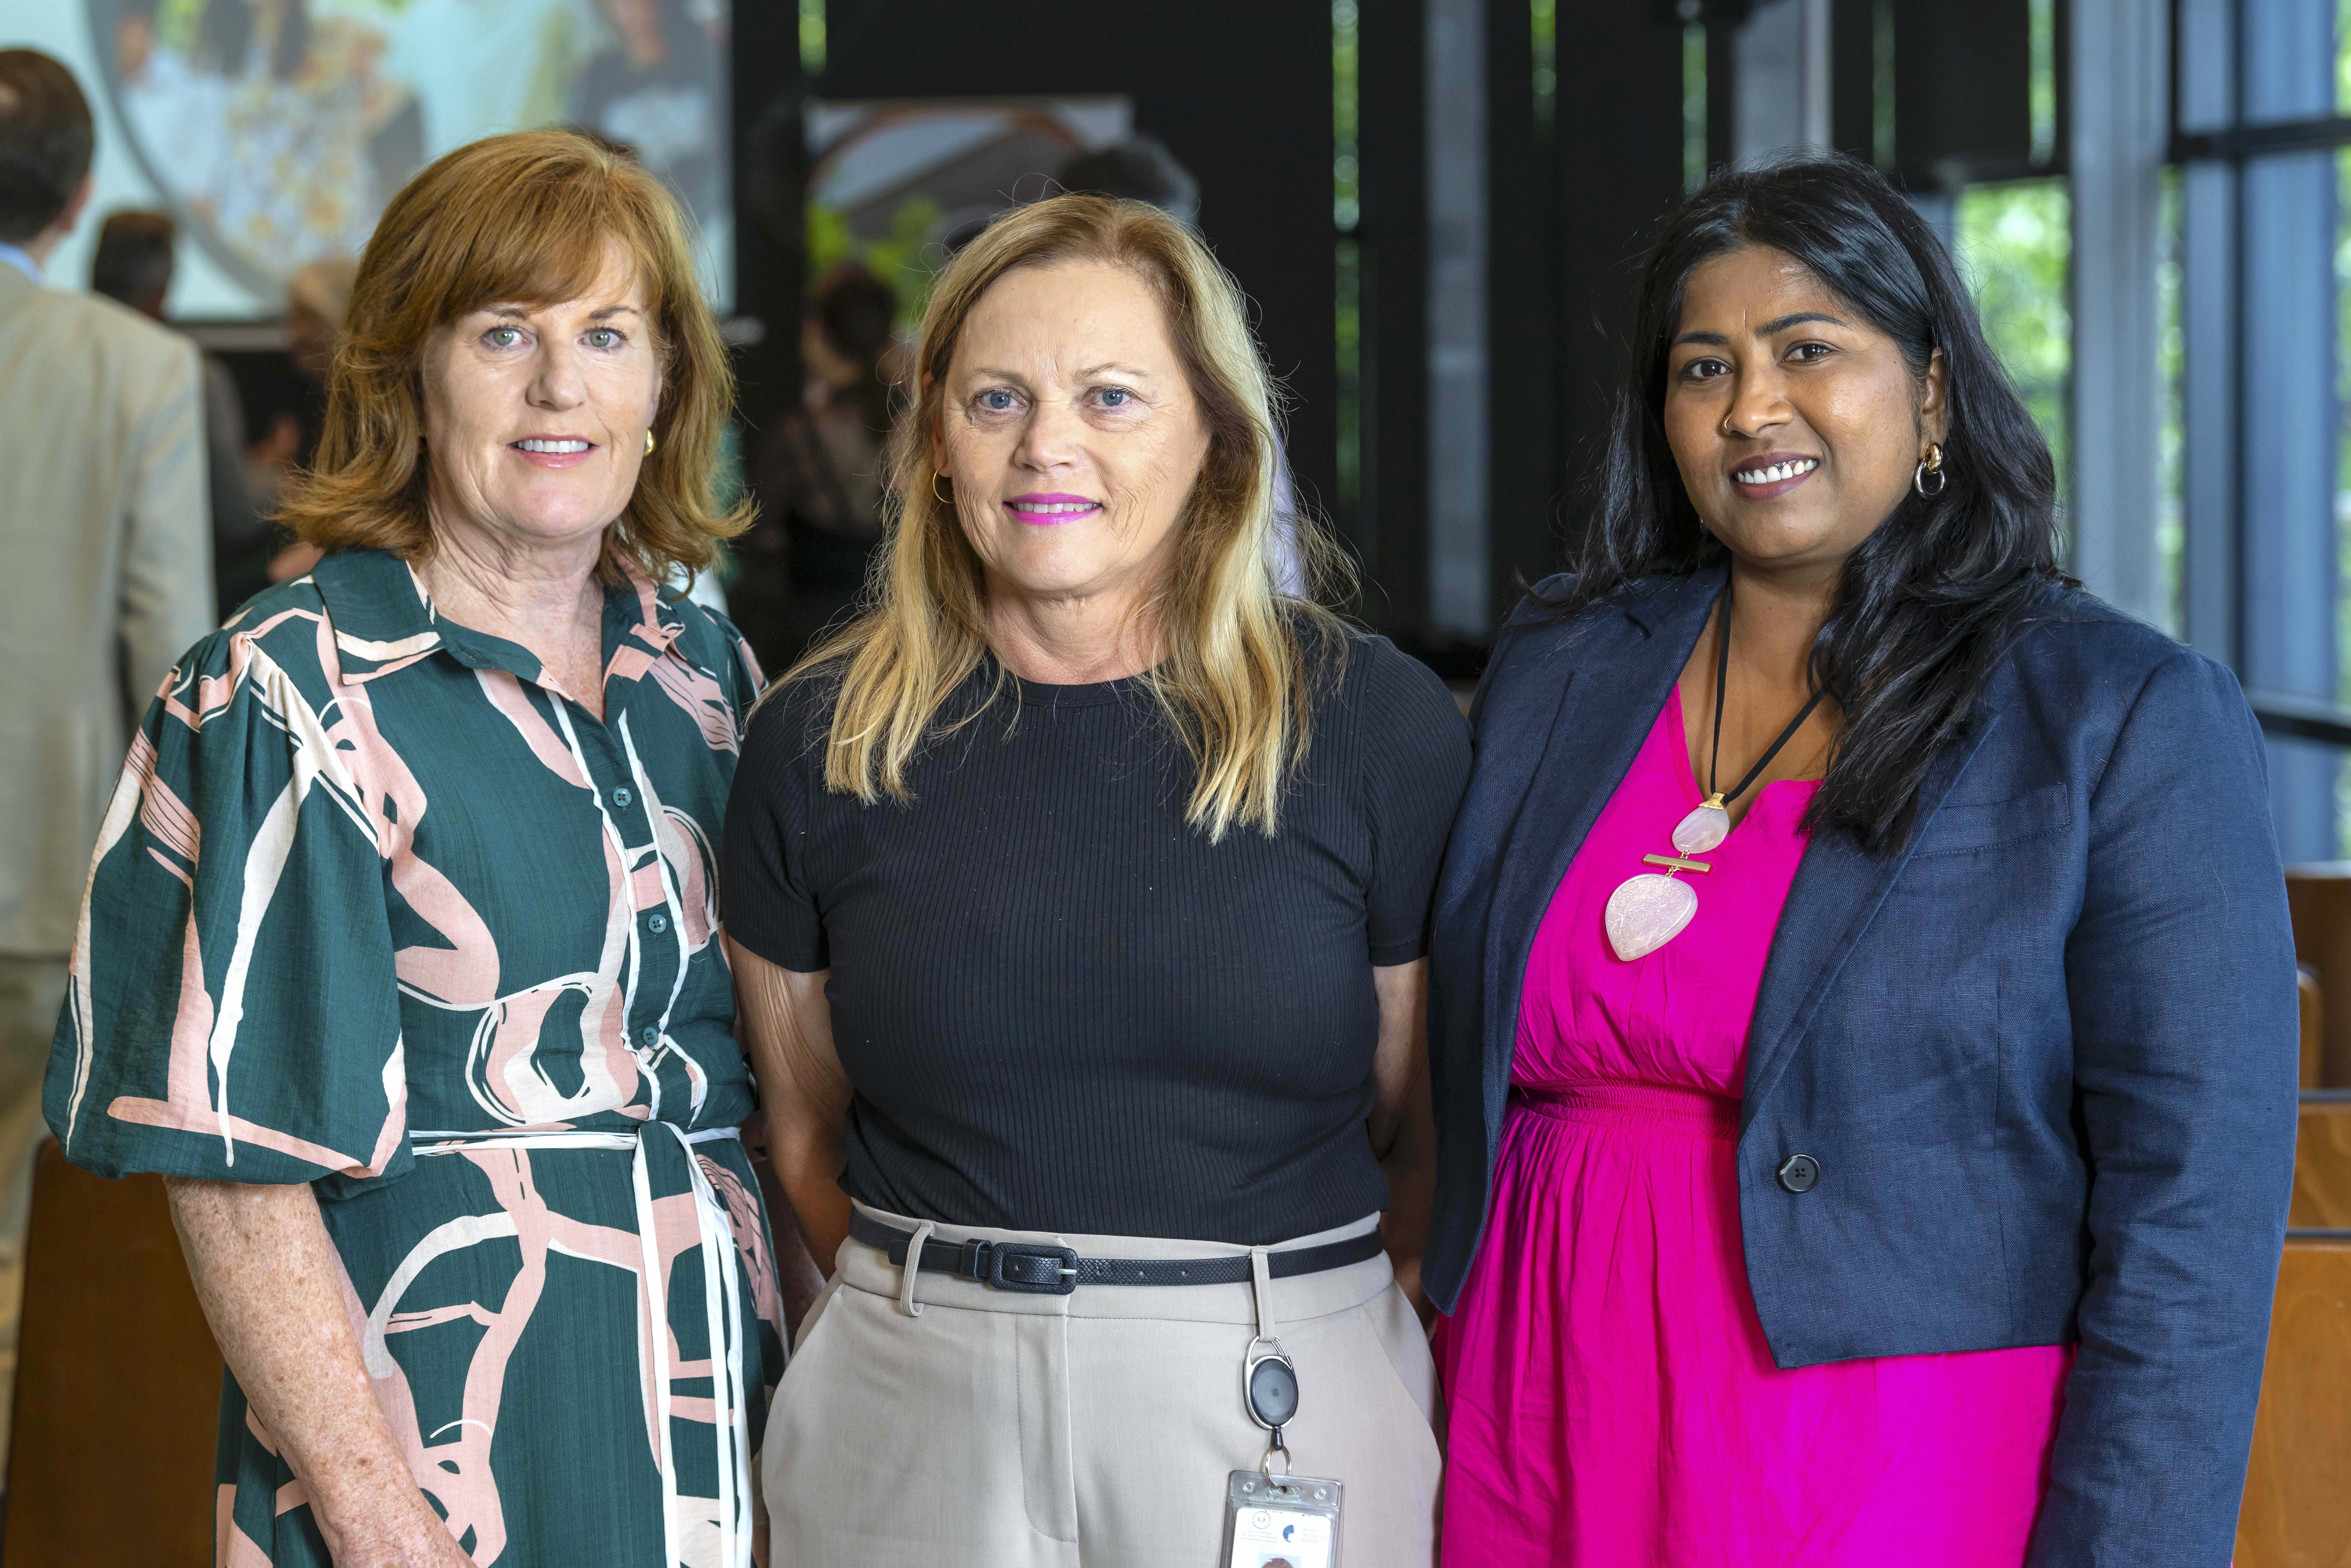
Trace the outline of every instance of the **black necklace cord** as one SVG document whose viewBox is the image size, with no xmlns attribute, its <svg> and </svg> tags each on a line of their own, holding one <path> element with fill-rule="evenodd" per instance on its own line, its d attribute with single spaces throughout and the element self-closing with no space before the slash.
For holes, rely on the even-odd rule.
<svg viewBox="0 0 2351 1568">
<path fill-rule="evenodd" d="M 1816 689 L 1809 700 L 1738 784 L 1726 795 L 1719 788 L 1719 768 L 1721 731 L 1726 704 L 1729 640 L 1731 621 L 1733 571 L 1727 576 L 1722 597 L 1722 618 L 1719 634 L 1712 752 L 1709 762 L 1708 804 L 1722 809 L 1743 794 L 1800 730 L 1827 694 L 1824 687 Z"/>
</svg>

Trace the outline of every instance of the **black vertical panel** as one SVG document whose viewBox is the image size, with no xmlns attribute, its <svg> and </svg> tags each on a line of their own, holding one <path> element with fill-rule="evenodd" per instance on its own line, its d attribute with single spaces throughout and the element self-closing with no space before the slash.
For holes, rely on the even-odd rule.
<svg viewBox="0 0 2351 1568">
<path fill-rule="evenodd" d="M 1528 584 L 1554 570 L 1561 553 L 1554 512 L 1559 475 L 1556 456 L 1556 298 L 1552 258 L 1556 242 L 1552 221 L 1558 201 L 1547 127 L 1538 127 L 1532 87 L 1533 52 L 1528 0 L 1487 0 L 1487 119 L 1490 202 L 1489 213 L 1489 519 L 1493 618 L 1499 622 Z M 1580 70 L 1568 77 L 1568 91 L 1581 90 L 1589 77 Z"/>
<path fill-rule="evenodd" d="M 1902 181 L 1913 190 L 1952 187 L 1969 179 L 2013 177 L 2032 171 L 2030 0 L 1974 0 L 1961 7 L 1940 0 L 1894 0 L 1896 164 Z"/>
<path fill-rule="evenodd" d="M 2047 171 L 2063 173 L 2069 171 L 2073 125 L 2072 0 L 2053 0 L 2053 69 L 2055 107 L 2053 155 Z"/>
<path fill-rule="evenodd" d="M 760 339 L 736 351 L 739 412 L 756 433 L 797 395 L 799 380 L 798 319 L 803 286 L 803 227 L 800 211 L 804 178 L 799 107 L 804 89 L 799 53 L 796 6 L 763 0 L 746 0 L 734 7 L 730 78 L 735 154 L 733 173 L 736 215 L 736 315 L 760 323 Z"/>
<path fill-rule="evenodd" d="M 1707 97 L 1706 156 L 1708 172 L 1719 171 L 1736 160 L 1737 98 L 1737 41 L 1746 9 L 1745 5 L 1709 6 L 1705 13 Z M 1679 76 L 1677 69 L 1675 99 L 1677 106 L 1680 99 Z"/>
<path fill-rule="evenodd" d="M 1878 0 L 1831 0 L 1831 140 L 1836 149 L 1867 161 L 1874 161 L 1876 132 L 1876 16 Z"/>
<path fill-rule="evenodd" d="M 1560 8 L 1558 51 L 1562 66 L 1557 122 L 1560 216 L 1556 254 L 1560 365 L 1559 450 L 1563 462 L 1563 509 L 1572 543 L 1578 493 L 1604 450 L 1610 401 L 1625 371 L 1623 346 L 1630 329 L 1637 254 L 1658 220 L 1679 198 L 1683 180 L 1681 25 L 1669 8 L 1630 5 L 1577 5 Z"/>
<path fill-rule="evenodd" d="M 817 90 L 825 99 L 1129 96 L 1137 130 L 1160 138 L 1201 183 L 1200 228 L 1252 300 L 1267 357 L 1292 396 L 1289 454 L 1303 499 L 1326 509 L 1336 497 L 1336 455 L 1331 20 L 1327 4 L 1224 0 L 1116 7 L 1060 0 L 1005 0 L 987 6 L 964 0 L 831 0 L 826 67 Z"/>
<path fill-rule="evenodd" d="M 1362 295 L 1362 463 L 1358 533 L 1365 577 L 1364 617 L 1384 629 L 1417 633 L 1427 627 L 1427 229 L 1423 7 L 1419 0 L 1359 0 L 1359 53 Z"/>
</svg>

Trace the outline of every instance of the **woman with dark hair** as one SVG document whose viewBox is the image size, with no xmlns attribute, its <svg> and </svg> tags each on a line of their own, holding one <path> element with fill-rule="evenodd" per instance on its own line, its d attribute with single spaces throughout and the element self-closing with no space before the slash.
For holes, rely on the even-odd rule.
<svg viewBox="0 0 2351 1568">
<path fill-rule="evenodd" d="M 752 476 L 761 518 L 734 547 L 741 573 L 728 589 L 730 607 L 766 670 L 786 670 L 860 599 L 883 536 L 883 447 L 896 412 L 896 395 L 884 368 L 893 347 L 894 296 L 887 285 L 857 261 L 838 262 L 818 280 L 802 321 L 801 351 L 806 375 L 803 402 L 778 420 L 758 451 Z"/>
<path fill-rule="evenodd" d="M 2241 1495 L 2291 1177 L 2296 1027 L 2293 956 L 2257 729 L 2230 673 L 2084 594 L 2057 566 L 2051 455 L 2001 372 L 1941 244 L 1882 177 L 1850 160 L 1810 158 L 1717 177 L 1671 218 L 1646 261 L 1633 352 L 1577 572 L 1540 583 L 1505 628 L 1475 708 L 1477 765 L 1439 886 L 1431 958 L 1441 1179 L 1426 1262 L 1450 1415 L 1445 1534 L 1455 1562 L 1593 1563 L 2226 1563 Z"/>
</svg>

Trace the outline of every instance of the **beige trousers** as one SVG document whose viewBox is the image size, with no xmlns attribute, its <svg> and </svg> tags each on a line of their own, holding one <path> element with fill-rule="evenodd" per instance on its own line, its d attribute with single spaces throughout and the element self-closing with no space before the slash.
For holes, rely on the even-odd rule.
<svg viewBox="0 0 2351 1568">
<path fill-rule="evenodd" d="M 41 1108 L 42 1085 L 51 1043 L 68 987 L 69 964 L 66 959 L 0 955 L 0 1486 L 5 1486 L 24 1281 L 24 1247 L 29 1214 L 29 1186 L 34 1157 L 47 1133 Z"/>
<path fill-rule="evenodd" d="M 1243 1357 L 1259 1325 L 1252 1284 L 1165 1287 L 1087 1286 L 1068 1296 L 1018 1294 L 938 1272 L 915 1275 L 916 1317 L 901 1307 L 905 1270 L 853 1239 L 841 1247 L 833 1281 L 806 1323 L 779 1386 L 765 1439 L 762 1477 L 777 1568 L 858 1568 L 903 1563 L 947 1568 L 1218 1568 L 1228 1472 L 1257 1467 L 1267 1442 L 1242 1403 Z M 1382 1255 L 1347 1267 L 1270 1282 L 1271 1326 L 1298 1368 L 1301 1406 L 1286 1436 L 1297 1473 L 1344 1482 L 1340 1560 L 1344 1568 L 1431 1568 L 1440 1472 L 1435 1369 L 1420 1325 Z M 937 1226 L 936 1241 L 1018 1240 L 1068 1245 L 1083 1256 L 1181 1259 L 1246 1255 L 1247 1249 L 1197 1242 Z M 1361 1233 L 1376 1222 L 1372 1219 L 1276 1247 L 1311 1246 Z M 915 1221 L 868 1210 L 904 1231 Z"/>
</svg>

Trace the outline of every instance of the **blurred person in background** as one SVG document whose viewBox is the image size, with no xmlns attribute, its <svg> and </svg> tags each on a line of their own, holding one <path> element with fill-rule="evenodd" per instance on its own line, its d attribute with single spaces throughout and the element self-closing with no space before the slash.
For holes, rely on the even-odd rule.
<svg viewBox="0 0 2351 1568">
<path fill-rule="evenodd" d="M 726 9 L 704 0 L 599 0 L 615 47 L 597 54 L 569 89 L 571 120 L 630 148 L 668 183 L 692 211 L 706 218 L 723 210 L 726 200 L 726 113 L 716 90 L 724 81 Z"/>
<path fill-rule="evenodd" d="M 229 369 L 214 354 L 201 356 L 217 615 L 224 621 L 246 599 L 267 586 L 273 527 L 255 501 L 247 465 L 243 400 Z M 162 324 L 174 269 L 175 219 L 162 212 L 125 210 L 110 213 L 101 225 L 92 262 L 91 290 L 113 298 Z"/>
<path fill-rule="evenodd" d="M 1097 194 L 1146 202 L 1196 228 L 1200 206 L 1199 182 L 1157 138 L 1137 134 L 1122 142 L 1081 152 L 1063 164 L 1054 182 L 1064 192 Z"/>
<path fill-rule="evenodd" d="M 221 1561 L 307 1568 L 508 1563 L 741 1568 L 758 1560 L 753 1468 L 783 1333 L 773 1248 L 739 1128 L 755 1108 L 716 921 L 715 844 L 758 670 L 730 626 L 657 587 L 741 526 L 710 485 L 732 379 L 675 200 L 637 164 L 569 132 L 534 131 L 471 143 L 424 170 L 386 208 L 357 281 L 317 462 L 291 482 L 280 514 L 325 556 L 188 651 L 173 687 L 148 710 L 94 866 L 44 1108 L 69 1158 L 106 1176 L 162 1172 L 198 1294 L 228 1366 L 217 1468 Z"/>
<path fill-rule="evenodd" d="M 312 465 L 325 428 L 330 373 L 351 295 L 357 265 L 343 258 L 320 258 L 298 267 L 288 283 L 284 327 L 287 350 L 303 390 L 297 410 L 279 414 L 269 433 L 251 450 L 256 502 L 273 514 L 287 474 Z M 308 542 L 280 533 L 266 569 L 268 581 L 278 584 L 300 576 L 317 564 L 321 551 Z"/>
<path fill-rule="evenodd" d="M 112 782 L 129 741 L 129 720 L 162 685 L 178 652 L 215 623 L 198 355 L 192 345 L 111 300 L 43 287 L 40 267 L 78 219 L 89 193 L 95 129 L 86 99 L 65 66 L 33 50 L 0 49 L 0 578 L 19 594 L 0 627 L 0 1413 L 11 1406 L 29 1158 L 42 1134 L 37 1089 L 68 980 L 77 911 Z"/>
<path fill-rule="evenodd" d="M 858 602 L 883 534 L 881 467 L 896 398 L 883 369 L 892 351 L 895 299 L 890 288 L 860 263 L 847 259 L 828 269 L 816 285 L 800 327 L 805 392 L 800 405 L 786 411 L 758 446 L 752 475 L 760 521 L 732 546 L 739 573 L 727 590 L 731 610 L 766 669 L 784 670 Z"/>
</svg>

